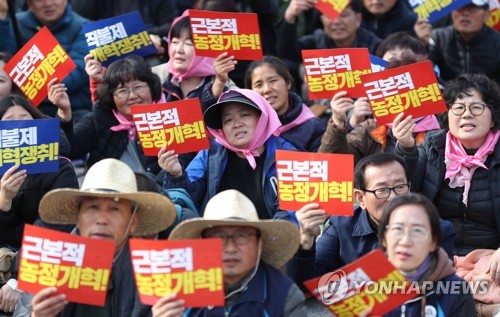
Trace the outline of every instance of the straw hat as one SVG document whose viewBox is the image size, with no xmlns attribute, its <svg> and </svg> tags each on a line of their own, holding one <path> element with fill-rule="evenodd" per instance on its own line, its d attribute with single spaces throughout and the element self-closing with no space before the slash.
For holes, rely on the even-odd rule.
<svg viewBox="0 0 500 317">
<path fill-rule="evenodd" d="M 201 235 L 204 230 L 218 226 L 249 226 L 254 227 L 260 231 L 262 242 L 262 250 L 261 259 L 265 262 L 277 268 L 281 267 L 290 259 L 291 259 L 298 249 L 300 244 L 300 234 L 298 229 L 292 222 L 284 220 L 259 220 L 257 212 L 254 205 L 251 200 L 237 190 L 227 190 L 219 193 L 210 199 L 206 206 L 203 218 L 199 218 L 189 219 L 181 223 L 174 228 L 169 239 L 175 240 L 201 238 Z"/>
<path fill-rule="evenodd" d="M 119 160 L 110 158 L 99 161 L 90 168 L 87 173 L 80 190 L 71 188 L 64 188 L 52 190 L 44 195 L 39 206 L 39 211 L 41 219 L 46 222 L 56 224 L 76 224 L 78 208 L 81 198 L 87 197 L 122 198 L 137 203 L 137 212 L 139 216 L 139 221 L 135 233 L 137 235 L 147 235 L 157 233 L 165 229 L 174 222 L 176 215 L 175 207 L 170 199 L 158 193 L 148 192 L 138 192 L 136 176 L 129 166 Z"/>
</svg>

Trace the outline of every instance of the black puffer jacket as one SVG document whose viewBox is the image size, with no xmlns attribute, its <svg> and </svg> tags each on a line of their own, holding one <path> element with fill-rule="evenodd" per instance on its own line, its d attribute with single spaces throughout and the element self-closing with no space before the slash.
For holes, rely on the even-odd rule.
<svg viewBox="0 0 500 317">
<path fill-rule="evenodd" d="M 374 33 L 383 40 L 389 35 L 395 32 L 404 31 L 411 35 L 415 35 L 414 29 L 414 25 L 417 19 L 417 14 L 411 10 L 405 2 L 406 1 L 396 0 L 394 7 L 381 17 L 376 17 L 363 7 L 362 10 L 362 17 L 363 15 L 361 26 Z"/>
<path fill-rule="evenodd" d="M 407 149 L 397 146 L 396 153 L 403 156 L 408 164 L 410 171 L 419 171 L 411 176 L 412 191 L 420 192 L 430 199 L 436 204 L 442 218 L 448 220 L 453 223 L 456 233 L 454 248 L 454 253 L 458 255 L 464 255 L 475 249 L 482 248 L 497 249 L 500 245 L 500 143 L 497 143 L 494 152 L 486 159 L 485 164 L 489 170 L 478 168 L 473 175 L 468 196 L 468 203 L 467 207 L 462 202 L 463 187 L 449 188 L 449 180 L 444 180 L 445 172 L 444 154 L 445 148 L 446 130 L 428 132 L 425 141 L 417 147 Z"/>
<path fill-rule="evenodd" d="M 120 159 L 127 147 L 129 140 L 127 131 L 110 131 L 111 127 L 120 124 L 111 111 L 104 107 L 98 102 L 93 105 L 93 112 L 88 114 L 79 121 L 73 129 L 72 122 L 65 122 L 61 121 L 61 125 L 65 132 L 71 144 L 71 150 L 70 159 L 80 158 L 89 153 L 89 157 L 87 161 L 87 168 L 89 168 L 94 164 L 104 158 L 111 158 Z M 136 140 L 135 145 L 138 155 L 140 161 L 144 170 L 156 176 L 160 172 L 160 168 L 157 162 L 157 157 L 144 155 L 139 141 Z"/>
<path fill-rule="evenodd" d="M 446 81 L 454 78 L 463 73 L 474 73 L 481 72 L 500 83 L 500 59 L 498 53 L 500 50 L 500 33 L 484 25 L 481 33 L 466 43 L 455 30 L 453 26 L 448 27 L 440 28 L 433 30 L 429 44 L 429 59 L 440 68 L 440 77 Z"/>
</svg>

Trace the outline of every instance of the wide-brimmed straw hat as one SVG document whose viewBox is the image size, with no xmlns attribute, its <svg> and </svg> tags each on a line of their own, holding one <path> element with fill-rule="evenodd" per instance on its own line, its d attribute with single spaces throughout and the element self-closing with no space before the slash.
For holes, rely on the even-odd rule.
<svg viewBox="0 0 500 317">
<path fill-rule="evenodd" d="M 207 229 L 219 226 L 250 226 L 259 230 L 261 234 L 262 244 L 261 260 L 277 268 L 281 267 L 290 259 L 291 259 L 298 249 L 300 244 L 300 234 L 298 229 L 292 222 L 284 220 L 259 220 L 257 212 L 255 207 L 251 200 L 237 190 L 227 190 L 217 194 L 207 203 L 203 218 L 195 218 L 186 220 L 175 227 L 170 236 L 172 240 L 201 238 L 202 232 Z"/>
<path fill-rule="evenodd" d="M 88 171 L 80 190 L 71 188 L 64 188 L 52 190 L 44 195 L 39 206 L 39 211 L 41 219 L 46 222 L 56 224 L 76 224 L 79 205 L 82 197 L 96 197 L 120 199 L 126 199 L 136 204 L 139 220 L 134 235 L 146 235 L 155 234 L 165 229 L 174 222 L 176 215 L 175 207 L 169 198 L 161 194 L 152 192 L 138 192 L 136 176 L 130 167 L 119 160 L 110 158 L 101 160 L 93 165 Z"/>
</svg>

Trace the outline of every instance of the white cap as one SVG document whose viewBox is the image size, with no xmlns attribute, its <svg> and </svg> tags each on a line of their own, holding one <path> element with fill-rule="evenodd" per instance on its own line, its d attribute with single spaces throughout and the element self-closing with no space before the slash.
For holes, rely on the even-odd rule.
<svg viewBox="0 0 500 317">
<path fill-rule="evenodd" d="M 471 0 L 471 3 L 476 6 L 478 7 L 489 6 L 489 0 Z"/>
</svg>

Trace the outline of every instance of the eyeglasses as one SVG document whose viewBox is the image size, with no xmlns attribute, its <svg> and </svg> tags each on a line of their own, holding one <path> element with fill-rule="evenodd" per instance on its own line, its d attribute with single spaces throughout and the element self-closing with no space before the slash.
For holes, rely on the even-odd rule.
<svg viewBox="0 0 500 317">
<path fill-rule="evenodd" d="M 223 232 L 217 232 L 210 234 L 203 234 L 203 238 L 218 238 L 223 240 L 223 245 L 226 245 L 230 238 L 236 245 L 241 245 L 239 246 L 245 245 L 249 243 L 252 236 L 255 236 L 260 237 L 260 233 L 256 232 L 257 233 L 252 233 L 241 231 L 237 231 L 232 235 L 228 235 Z"/>
<path fill-rule="evenodd" d="M 144 93 L 149 87 L 149 85 L 145 84 L 141 84 L 143 85 L 138 85 L 131 88 L 121 88 L 116 90 L 113 94 L 115 96 L 121 99 L 127 99 L 129 96 L 131 92 L 132 92 L 137 95 Z"/>
<path fill-rule="evenodd" d="M 485 104 L 477 102 L 471 103 L 468 107 L 470 113 L 475 116 L 480 116 L 484 111 L 486 107 L 489 107 Z M 457 116 L 460 116 L 464 114 L 467 108 L 466 104 L 459 103 L 455 103 L 451 105 L 450 109 L 453 114 Z"/>
<path fill-rule="evenodd" d="M 430 232 L 426 228 L 419 226 L 415 226 L 407 228 L 402 225 L 398 224 L 395 224 L 386 226 L 387 232 L 392 238 L 398 239 L 402 239 L 405 235 L 409 228 L 409 233 L 412 240 L 416 242 L 421 242 L 428 238 Z"/>
<path fill-rule="evenodd" d="M 384 188 L 379 188 L 374 190 L 370 190 L 366 189 L 363 191 L 368 192 L 374 194 L 376 198 L 380 199 L 387 198 L 390 194 L 392 190 L 396 195 L 400 195 L 409 192 L 410 186 L 410 184 L 401 184 L 394 187 L 388 188 L 390 187 Z"/>
</svg>

